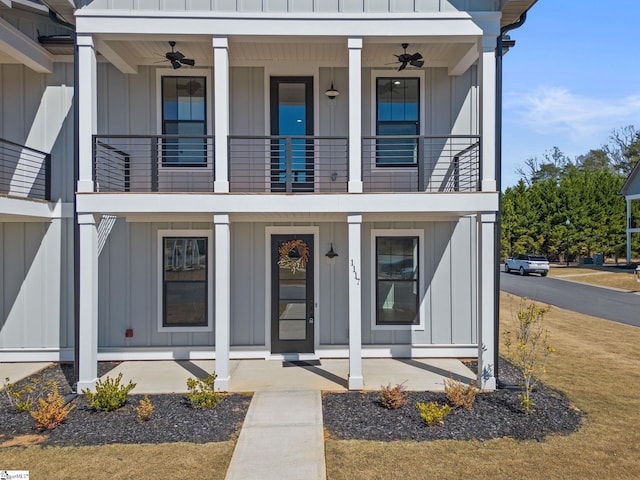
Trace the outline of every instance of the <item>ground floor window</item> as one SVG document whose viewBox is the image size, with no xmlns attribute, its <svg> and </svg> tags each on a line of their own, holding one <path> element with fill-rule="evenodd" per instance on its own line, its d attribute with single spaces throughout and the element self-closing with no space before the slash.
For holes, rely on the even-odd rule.
<svg viewBox="0 0 640 480">
<path fill-rule="evenodd" d="M 422 328 L 421 302 L 422 253 L 423 234 L 421 230 L 372 230 L 372 237 L 373 277 L 372 288 L 373 304 L 372 327 L 385 329 L 404 328 Z"/>
<path fill-rule="evenodd" d="M 209 236 L 169 236 L 161 235 L 162 265 L 162 286 L 161 290 L 162 298 L 162 328 L 176 327 L 180 328 L 205 327 L 209 326 L 209 306 L 208 302 L 209 282 Z"/>
</svg>

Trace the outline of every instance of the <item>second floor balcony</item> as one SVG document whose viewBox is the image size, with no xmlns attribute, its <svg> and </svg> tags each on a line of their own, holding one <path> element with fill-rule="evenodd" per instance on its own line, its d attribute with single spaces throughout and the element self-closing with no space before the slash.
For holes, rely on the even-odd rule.
<svg viewBox="0 0 640 480">
<path fill-rule="evenodd" d="M 230 193 L 273 193 L 277 194 L 348 193 L 350 177 L 349 143 L 347 137 L 335 136 L 241 136 L 233 135 L 226 139 L 228 156 L 225 160 Z M 146 192 L 215 193 L 215 181 L 221 179 L 216 174 L 215 141 L 212 136 L 138 135 L 96 135 L 93 142 L 95 191 L 100 192 Z M 361 139 L 361 156 L 358 160 L 363 191 L 368 193 L 439 192 L 475 192 L 480 190 L 480 137 L 475 135 L 450 135 L 446 136 L 368 136 Z"/>
</svg>

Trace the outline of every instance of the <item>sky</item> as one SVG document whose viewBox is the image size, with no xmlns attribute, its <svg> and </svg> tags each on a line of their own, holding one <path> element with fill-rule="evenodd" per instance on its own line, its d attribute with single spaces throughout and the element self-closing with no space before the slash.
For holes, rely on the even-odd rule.
<svg viewBox="0 0 640 480">
<path fill-rule="evenodd" d="M 503 152 L 502 189 L 515 185 L 521 177 L 515 172 L 529 158 L 536 157 L 540 159 L 555 146 L 572 159 L 608 143 L 612 131 L 632 124 L 640 130 L 640 0 L 539 0 L 529 12 L 524 26 L 509 33 L 516 44 L 503 58 Z"/>
</svg>

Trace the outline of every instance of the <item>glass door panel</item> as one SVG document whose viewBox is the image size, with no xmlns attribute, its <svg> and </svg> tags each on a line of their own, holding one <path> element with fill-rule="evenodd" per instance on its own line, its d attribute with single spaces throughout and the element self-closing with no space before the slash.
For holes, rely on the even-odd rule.
<svg viewBox="0 0 640 480">
<path fill-rule="evenodd" d="M 309 77 L 271 77 L 271 135 L 281 137 L 271 141 L 271 185 L 272 191 L 313 191 L 313 141 L 309 137 L 313 135 L 313 79 Z"/>
<path fill-rule="evenodd" d="M 308 353 L 314 351 L 314 333 L 313 240 L 313 235 L 273 235 L 271 241 L 272 255 L 271 274 L 272 288 L 272 316 L 271 339 L 273 353 Z"/>
</svg>

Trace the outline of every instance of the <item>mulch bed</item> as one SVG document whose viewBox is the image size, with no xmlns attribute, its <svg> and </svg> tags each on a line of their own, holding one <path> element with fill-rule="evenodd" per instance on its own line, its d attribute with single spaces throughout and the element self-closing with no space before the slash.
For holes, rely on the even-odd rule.
<svg viewBox="0 0 640 480">
<path fill-rule="evenodd" d="M 581 428 L 583 415 L 563 394 L 540 384 L 532 396 L 536 410 L 527 416 L 520 408 L 519 391 L 507 389 L 478 394 L 473 411 L 455 409 L 445 418 L 443 423 L 428 427 L 421 418 L 415 406 L 416 402 L 447 402 L 445 394 L 436 392 L 408 392 L 407 404 L 396 410 L 385 409 L 380 402 L 378 392 L 324 393 L 323 398 L 323 421 L 330 438 L 387 441 L 403 440 L 424 441 L 444 439 L 463 440 L 477 439 L 482 440 L 504 437 L 541 440 L 552 434 L 568 434 Z M 250 395 L 228 394 L 215 410 L 193 409 L 182 394 L 148 395 L 154 406 L 152 418 L 146 422 L 137 422 L 135 409 L 142 395 L 130 395 L 125 406 L 114 412 L 96 412 L 90 408 L 84 396 L 72 396 L 70 382 L 73 377 L 72 367 L 64 364 L 51 366 L 39 373 L 42 378 L 41 386 L 53 380 L 76 407 L 62 425 L 50 431 L 38 432 L 29 413 L 18 414 L 11 406 L 4 392 L 0 392 L 0 444 L 15 437 L 42 433 L 44 437 L 42 444 L 59 446 L 187 442 L 194 443 L 219 442 L 235 438 L 243 422 L 251 400 Z M 518 371 L 506 361 L 500 361 L 500 377 L 505 383 L 517 384 Z M 117 363 L 100 363 L 99 376 L 107 373 Z M 22 388 L 31 381 L 33 377 L 17 382 L 17 388 Z"/>
<path fill-rule="evenodd" d="M 325 428 L 332 439 L 361 439 L 381 441 L 409 440 L 414 441 L 445 440 L 485 440 L 504 437 L 510 437 L 520 440 L 532 439 L 541 440 L 551 434 L 569 434 L 581 428 L 583 413 L 571 405 L 565 395 L 539 384 L 531 397 L 535 405 L 535 411 L 526 415 L 520 407 L 519 390 L 503 389 L 476 395 L 473 411 L 452 408 L 451 413 L 445 417 L 443 423 L 427 426 L 416 408 L 416 402 L 437 402 L 441 405 L 447 404 L 446 394 L 438 392 L 407 392 L 407 404 L 396 410 L 390 410 L 381 405 L 379 392 L 353 393 L 332 393 L 323 395 L 323 417 Z M 507 383 L 518 384 L 518 371 L 506 361 L 500 362 L 500 378 Z"/>
<path fill-rule="evenodd" d="M 155 409 L 150 420 L 145 422 L 138 422 L 136 408 L 143 395 L 129 395 L 127 401 L 123 407 L 113 412 L 97 412 L 92 409 L 83 395 L 68 397 L 76 407 L 62 424 L 50 431 L 38 432 L 35 428 L 34 421 L 28 413 L 15 413 L 4 392 L 0 392 L 0 443 L 17 436 L 39 434 L 45 435 L 42 445 L 70 446 L 75 445 L 101 445 L 118 443 L 123 444 L 190 442 L 201 443 L 228 441 L 236 436 L 243 422 L 252 396 L 239 394 L 227 394 L 215 410 L 194 409 L 182 394 L 148 395 Z M 69 379 L 74 377 L 72 367 L 64 364 L 50 366 L 38 374 L 42 379 L 37 388 L 52 380 L 57 383 L 63 396 L 72 393 Z M 117 364 L 111 363 L 100 363 L 98 375 L 103 375 Z M 32 377 L 17 382 L 16 388 L 22 388 L 31 381 Z"/>
</svg>

